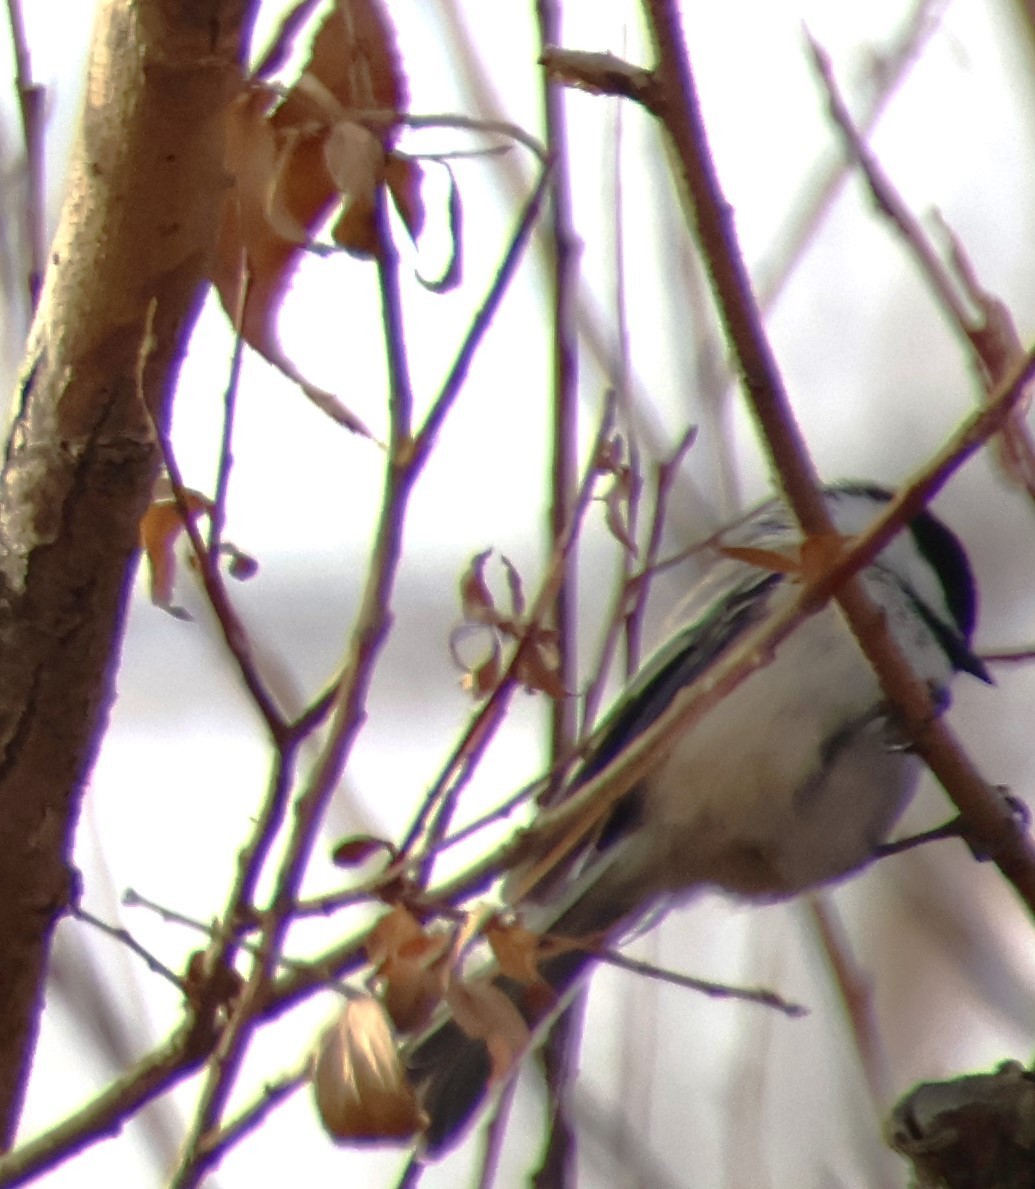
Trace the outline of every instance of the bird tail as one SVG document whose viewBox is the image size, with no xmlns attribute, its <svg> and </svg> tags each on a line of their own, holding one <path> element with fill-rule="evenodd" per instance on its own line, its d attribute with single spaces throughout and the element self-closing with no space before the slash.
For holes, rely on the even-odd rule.
<svg viewBox="0 0 1035 1189">
<path fill-rule="evenodd" d="M 570 948 L 539 962 L 537 979 L 529 984 L 500 973 L 458 985 L 447 998 L 452 1013 L 415 1042 L 403 1056 L 407 1076 L 429 1121 L 421 1141 L 424 1156 L 435 1159 L 457 1143 L 478 1111 L 529 1050 L 535 1046 L 566 1005 L 592 958 L 590 950 Z"/>
</svg>

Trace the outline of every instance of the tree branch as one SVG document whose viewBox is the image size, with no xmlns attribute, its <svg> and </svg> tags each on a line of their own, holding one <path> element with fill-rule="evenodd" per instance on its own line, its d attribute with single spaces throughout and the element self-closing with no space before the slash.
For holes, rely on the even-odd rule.
<svg viewBox="0 0 1035 1189">
<path fill-rule="evenodd" d="M 69 851 L 81 794 L 112 697 L 112 678 L 137 554 L 139 521 L 148 503 L 159 460 L 148 414 L 141 406 L 136 375 L 139 346 L 151 304 L 155 307 L 154 340 L 145 375 L 146 398 L 157 425 L 166 426 L 172 387 L 189 329 L 200 309 L 207 261 L 223 190 L 222 113 L 240 78 L 239 66 L 254 4 L 241 0 L 114 0 L 102 7 L 95 35 L 86 105 L 62 215 L 14 405 L 14 422 L 3 465 L 0 528 L 0 939 L 0 1139 L 6 1146 L 14 1132 L 42 1000 L 43 974 L 53 926 L 69 899 Z"/>
</svg>

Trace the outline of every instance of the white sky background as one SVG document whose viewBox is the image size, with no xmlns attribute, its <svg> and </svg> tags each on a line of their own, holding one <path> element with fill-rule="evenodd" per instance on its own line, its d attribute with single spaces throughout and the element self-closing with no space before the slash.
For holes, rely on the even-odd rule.
<svg viewBox="0 0 1035 1189">
<path fill-rule="evenodd" d="M 643 1183 L 783 1186 L 903 1183 L 902 1166 L 883 1155 L 850 1039 L 799 908 L 744 909 L 705 899 L 636 945 L 685 972 L 773 987 L 813 1009 L 799 1022 L 606 973 L 596 976 L 582 1077 L 589 1122 L 583 1185 L 621 1184 L 612 1122 L 623 1099 L 654 1170 Z M 483 347 L 413 508 L 397 605 L 398 632 L 385 658 L 336 829 L 372 828 L 397 836 L 471 711 L 448 665 L 446 638 L 457 617 L 456 582 L 472 554 L 493 544 L 514 559 L 533 590 L 543 552 L 550 336 L 540 267 L 527 261 Z M 204 921 L 219 910 L 264 784 L 268 754 L 255 716 L 235 685 L 200 601 L 185 582 L 181 599 L 199 618 L 184 625 L 150 606 L 142 583 L 133 608 L 113 722 L 92 780 L 77 847 L 90 909 L 122 922 L 176 969 L 198 940 L 116 902 L 127 887 Z M 964 357 L 899 247 L 852 182 L 819 233 L 771 320 L 773 343 L 822 473 L 899 481 L 931 454 L 972 407 L 976 391 Z M 883 864 L 835 894 L 873 986 L 895 1097 L 916 1081 L 1030 1052 L 1031 931 L 996 875 L 953 844 Z M 380 455 L 332 424 L 258 362 L 248 361 L 241 393 L 228 535 L 263 564 L 255 580 L 234 590 L 268 666 L 308 695 L 333 671 L 353 612 L 380 479 Z M 893 102 L 873 143 L 915 211 L 938 208 L 962 237 L 985 285 L 1009 304 L 1027 342 L 1033 326 L 1032 67 L 1002 5 L 956 0 L 912 76 Z M 903 21 L 905 4 L 746 0 L 728 5 L 687 4 L 687 30 L 718 163 L 749 261 L 758 268 L 832 136 L 802 51 L 801 21 L 828 47 L 847 92 Z M 632 369 L 670 441 L 693 419 L 704 426 L 686 471 L 705 503 L 685 495 L 678 526 L 690 536 L 711 526 L 706 505 L 720 507 L 717 436 L 695 395 L 694 342 L 703 333 L 684 274 L 688 255 L 659 142 L 640 112 L 625 110 L 622 147 Z M 372 266 L 322 258 L 306 264 L 282 319 L 283 338 L 303 372 L 341 395 L 378 430 L 385 416 L 379 309 Z M 966 540 L 983 580 L 982 645 L 1005 645 L 1033 639 L 1030 512 L 996 480 L 983 458 L 968 465 L 938 505 Z M 512 216 L 499 208 L 498 160 L 460 163 L 468 281 L 455 298 L 412 293 L 407 317 L 419 393 L 432 394 L 498 261 Z M 304 1169 L 308 1184 L 394 1184 L 401 1158 L 332 1148 L 302 1093 L 225 1163 L 210 1183 L 226 1188 L 285 1185 Z M 613 335 L 614 104 L 575 94 L 568 103 L 584 281 Z M 953 719 L 991 780 L 1029 793 L 1031 673 L 1001 670 L 995 692 L 960 682 Z M 52 98 L 48 160 L 55 205 L 81 84 L 89 5 L 63 0 L 25 5 L 35 73 Z M 175 449 L 189 484 L 211 490 L 230 339 L 215 307 L 199 329 L 176 404 Z M 456 4 L 512 120 L 535 132 L 539 116 L 532 4 Z M 111 1075 L 81 1018 L 55 994 L 26 1111 L 27 1133 L 58 1117 Z M 392 4 L 416 112 L 474 111 L 438 21 L 452 5 L 399 0 Z M 87 940 L 141 1053 L 176 1020 L 176 997 L 112 943 Z M 501 735 L 466 803 L 472 817 L 538 772 L 539 704 L 519 698 L 511 727 Z M 55 1186 L 160 1184 L 136 1126 L 45 1180 Z M 638 55 L 636 5 L 567 0 L 566 46 Z M 264 1040 L 258 1078 L 292 1065 L 328 1009 L 324 1004 Z M 748 499 L 765 492 L 765 472 L 745 417 L 731 416 L 738 478 Z M 533 1132 L 515 1127 L 499 1185 L 518 1184 Z M 588 435 L 607 377 L 587 359 L 581 372 Z M 926 789 L 908 824 L 931 825 L 947 814 L 941 794 Z M 463 1156 L 426 1175 L 427 1186 L 467 1184 Z M 583 585 L 588 633 L 601 617 L 598 578 Z M 531 1078 L 515 1117 L 535 1127 L 537 1098 Z M 599 565 L 607 542 L 598 517 L 584 555 Z M 18 130 L 9 101 L 2 129 L 9 158 Z M 81 928 L 63 927 L 64 946 L 79 945 Z"/>
</svg>

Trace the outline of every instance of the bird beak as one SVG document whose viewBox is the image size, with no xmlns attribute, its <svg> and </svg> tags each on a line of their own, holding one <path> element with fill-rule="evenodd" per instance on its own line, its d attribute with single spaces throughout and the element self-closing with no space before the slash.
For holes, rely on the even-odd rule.
<svg viewBox="0 0 1035 1189">
<path fill-rule="evenodd" d="M 985 664 L 978 655 L 973 652 L 960 640 L 959 646 L 952 657 L 953 662 L 960 671 L 967 672 L 989 685 L 995 685 L 994 679 Z"/>
</svg>

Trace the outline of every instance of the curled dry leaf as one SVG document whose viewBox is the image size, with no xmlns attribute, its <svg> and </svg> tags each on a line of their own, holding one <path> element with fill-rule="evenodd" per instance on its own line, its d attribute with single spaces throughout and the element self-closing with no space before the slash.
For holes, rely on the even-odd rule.
<svg viewBox="0 0 1035 1189">
<path fill-rule="evenodd" d="M 639 484 L 637 474 L 625 459 L 626 451 L 622 435 L 616 434 L 601 444 L 594 465 L 598 474 L 611 476 L 613 480 L 603 500 L 605 507 L 605 519 L 608 529 L 614 537 L 631 556 L 636 557 L 639 551 L 632 532 L 631 521 L 631 504 L 633 492 Z"/>
<path fill-rule="evenodd" d="M 351 1142 L 375 1142 L 383 1140 L 409 1140 L 423 1128 L 425 1121 L 398 1056 L 390 1024 L 382 1006 L 372 996 L 361 996 L 349 1001 L 336 1021 L 323 1033 L 318 1045 L 313 1076 L 314 1095 L 318 1111 L 325 1128 L 335 1138 Z"/>
<path fill-rule="evenodd" d="M 486 563 L 493 551 L 489 548 L 475 555 L 460 580 L 460 597 L 462 613 L 467 622 L 496 624 L 502 618 L 496 608 L 494 599 L 486 581 L 484 572 Z"/>
<path fill-rule="evenodd" d="M 601 474 L 616 474 L 624 467 L 624 443 L 621 435 L 615 434 L 601 443 L 594 463 L 595 470 Z"/>
<path fill-rule="evenodd" d="M 144 514 L 140 526 L 140 542 L 146 558 L 149 574 L 150 596 L 153 603 L 178 618 L 190 618 L 187 612 L 173 603 L 177 565 L 176 556 L 176 544 L 184 525 L 180 507 L 171 495 L 155 499 Z M 212 504 L 205 496 L 195 490 L 187 490 L 182 494 L 185 511 L 192 521 L 209 512 Z"/>
<path fill-rule="evenodd" d="M 1025 349 L 1012 314 L 1006 303 L 985 288 L 978 278 L 977 271 L 959 239 L 944 220 L 938 216 L 942 231 L 948 241 L 952 266 L 969 299 L 978 310 L 978 317 L 962 327 L 981 363 L 986 394 L 991 394 L 1025 358 Z M 1035 496 L 1035 447 L 1026 421 L 1035 389 L 1029 383 L 1021 401 L 1015 406 L 1002 430 L 994 439 L 994 452 L 999 469 L 1007 481 Z"/>
<path fill-rule="evenodd" d="M 480 700 L 488 697 L 499 684 L 502 678 L 502 660 L 500 651 L 497 646 L 482 663 L 466 671 L 461 681 L 461 688 L 475 699 Z"/>
<path fill-rule="evenodd" d="M 460 581 L 460 599 L 465 622 L 450 634 L 450 650 L 454 661 L 463 672 L 462 686 L 476 697 L 485 697 L 496 688 L 503 675 L 504 662 L 499 641 L 500 636 L 516 641 L 522 649 L 513 675 L 529 691 L 538 691 L 555 698 L 569 696 L 559 677 L 559 657 L 556 631 L 521 621 L 526 603 L 518 570 L 508 558 L 502 557 L 511 605 L 510 614 L 504 614 L 497 606 L 485 577 L 486 562 L 493 552 L 490 548 L 474 556 Z M 483 625 L 492 629 L 487 648 L 480 651 L 475 661 L 469 663 L 460 655 L 460 648 L 470 635 L 472 627 Z"/>
<path fill-rule="evenodd" d="M 460 190 L 453 172 L 447 162 L 439 162 L 447 173 L 449 181 L 448 203 L 447 207 L 450 254 L 438 278 L 429 278 L 418 273 L 417 278 L 421 285 L 430 292 L 440 294 L 452 291 L 460 285 L 463 276 L 463 207 Z M 390 179 L 389 184 L 398 208 L 406 220 L 404 201 L 408 200 L 405 191 L 402 199 Z M 407 221 L 407 225 L 414 243 L 419 233 Z M 423 205 L 420 209 L 420 222 L 423 226 Z M 409 166 L 416 167 L 416 162 L 406 161 Z M 414 185 L 412 181 L 408 185 L 412 189 Z"/>
<path fill-rule="evenodd" d="M 444 995 L 452 959 L 452 938 L 444 931 L 426 932 L 412 914 L 401 906 L 396 906 L 374 925 L 366 939 L 367 954 L 381 988 L 384 1007 L 397 1027 L 403 1030 L 415 1029 L 425 1023 Z"/>
<path fill-rule="evenodd" d="M 515 671 L 516 678 L 528 692 L 540 692 L 551 698 L 558 699 L 571 696 L 560 679 L 560 656 L 557 644 L 557 633 L 553 630 L 530 627 L 526 633 L 528 637 L 521 652 Z"/>
<path fill-rule="evenodd" d="M 227 172 L 234 181 L 224 204 L 212 276 L 227 314 L 241 325 L 243 339 L 301 387 L 319 407 L 352 431 L 370 436 L 361 420 L 334 396 L 309 383 L 284 353 L 277 336 L 276 319 L 291 277 L 301 257 L 336 206 L 343 207 L 332 232 L 335 243 L 365 257 L 378 250 L 375 190 L 384 184 L 396 133 L 392 125 L 373 132 L 348 117 L 348 111 L 404 111 L 408 103 L 406 82 L 386 6 L 378 0 L 336 0 L 313 38 L 311 56 L 295 85 L 284 95 L 256 81 L 245 85 L 230 108 L 227 126 Z M 410 233 L 415 235 L 423 217 L 418 173 L 407 167 L 394 171 L 391 190 Z"/>
<path fill-rule="evenodd" d="M 498 684 L 502 675 L 502 656 L 499 632 L 489 624 L 477 622 L 459 624 L 451 631 L 449 639 L 450 654 L 457 667 L 463 674 L 460 686 L 476 698 L 486 697 Z"/>
<path fill-rule="evenodd" d="M 541 952 L 540 938 L 534 931 L 515 923 L 507 923 L 497 918 L 484 928 L 484 935 L 502 972 L 512 979 L 523 984 L 531 984 L 541 981 L 538 965 Z"/>
<path fill-rule="evenodd" d="M 630 468 L 624 468 L 615 475 L 607 493 L 603 498 L 605 506 L 605 522 L 612 535 L 632 557 L 637 557 L 639 550 L 631 530 L 630 498 L 632 491 L 633 477 Z"/>
<path fill-rule="evenodd" d="M 464 981 L 454 980 L 447 991 L 446 1000 L 456 1023 L 469 1037 L 485 1041 L 491 1060 L 490 1081 L 498 1081 L 506 1076 L 528 1048 L 531 1038 L 529 1027 L 516 1005 L 489 977 Z"/>
<path fill-rule="evenodd" d="M 501 555 L 501 559 L 506 575 L 513 616 L 518 618 L 524 615 L 526 605 L 521 578 L 517 569 L 506 555 Z"/>
<path fill-rule="evenodd" d="M 351 867 L 360 865 L 376 855 L 382 855 L 391 860 L 397 857 L 398 850 L 390 841 L 370 835 L 358 835 L 344 839 L 335 846 L 331 855 L 332 862 L 339 867 Z"/>
</svg>

